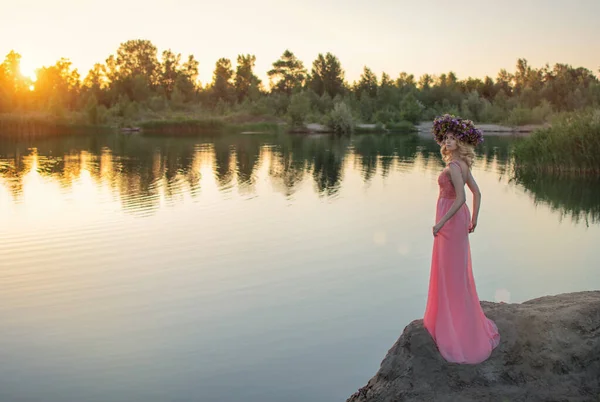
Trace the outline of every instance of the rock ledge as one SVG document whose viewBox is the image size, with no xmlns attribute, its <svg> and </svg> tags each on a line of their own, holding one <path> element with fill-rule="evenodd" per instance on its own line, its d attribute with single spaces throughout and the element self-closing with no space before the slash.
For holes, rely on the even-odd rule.
<svg viewBox="0 0 600 402">
<path fill-rule="evenodd" d="M 443 401 L 600 401 L 600 291 L 588 291 L 543 297 L 516 304 L 481 302 L 485 314 L 496 322 L 501 335 L 501 343 L 493 352 L 489 359 L 478 365 L 465 365 L 449 363 L 442 358 L 421 319 L 410 323 L 382 361 L 380 369 L 370 381 L 350 397 L 346 402 Z"/>
</svg>

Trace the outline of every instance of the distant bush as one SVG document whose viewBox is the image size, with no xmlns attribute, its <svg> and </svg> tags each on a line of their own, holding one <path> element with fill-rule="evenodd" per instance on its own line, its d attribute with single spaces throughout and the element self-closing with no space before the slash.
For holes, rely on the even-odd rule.
<svg viewBox="0 0 600 402">
<path fill-rule="evenodd" d="M 335 133 L 341 135 L 345 135 L 354 133 L 354 119 L 351 111 L 349 107 L 343 102 L 335 103 L 333 110 L 328 114 L 327 123 L 326 125 Z"/>
<path fill-rule="evenodd" d="M 501 107 L 495 104 L 487 103 L 481 112 L 480 118 L 480 122 L 485 123 L 500 123 L 505 121 L 507 117 L 507 112 Z"/>
<path fill-rule="evenodd" d="M 419 122 L 423 116 L 423 112 L 425 109 L 424 105 L 419 101 L 418 101 L 412 93 L 408 93 L 402 100 L 400 103 L 400 119 L 415 123 Z"/>
<path fill-rule="evenodd" d="M 309 114 L 311 110 L 310 98 L 308 93 L 300 92 L 292 95 L 289 107 L 288 106 L 287 116 L 289 121 L 292 128 L 296 128 L 303 127 Z"/>
<path fill-rule="evenodd" d="M 157 95 L 150 98 L 147 102 L 147 104 L 148 108 L 155 112 L 159 112 L 164 110 L 167 109 L 168 105 L 166 98 Z"/>
<path fill-rule="evenodd" d="M 374 117 L 374 121 L 377 122 L 381 123 L 385 125 L 394 121 L 398 120 L 399 115 L 400 114 L 389 109 L 384 109 L 386 110 L 380 110 L 375 113 Z"/>
<path fill-rule="evenodd" d="M 475 121 L 480 121 L 482 115 L 486 108 L 490 105 L 489 101 L 481 97 L 477 91 L 472 91 L 467 98 L 462 101 L 461 108 L 461 116 Z"/>
<path fill-rule="evenodd" d="M 506 124 L 513 126 L 532 124 L 542 124 L 546 122 L 553 112 L 552 108 L 549 102 L 544 99 L 541 104 L 532 109 L 520 106 L 515 108 L 510 111 L 506 119 Z"/>
</svg>

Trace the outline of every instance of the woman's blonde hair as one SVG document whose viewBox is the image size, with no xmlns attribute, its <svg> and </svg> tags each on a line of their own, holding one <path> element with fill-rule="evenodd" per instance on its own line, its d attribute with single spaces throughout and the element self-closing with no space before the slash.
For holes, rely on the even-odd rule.
<svg viewBox="0 0 600 402">
<path fill-rule="evenodd" d="M 466 163 L 470 169 L 472 165 L 475 157 L 474 147 L 461 141 L 456 141 L 458 153 L 459 157 Z M 440 150 L 442 157 L 445 163 L 449 163 L 452 158 L 452 152 L 447 150 L 445 144 L 443 144 Z"/>
</svg>

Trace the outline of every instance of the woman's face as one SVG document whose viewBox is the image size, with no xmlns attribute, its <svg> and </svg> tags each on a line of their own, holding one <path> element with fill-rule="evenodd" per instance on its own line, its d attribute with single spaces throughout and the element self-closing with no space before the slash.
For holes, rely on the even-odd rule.
<svg viewBox="0 0 600 402">
<path fill-rule="evenodd" d="M 445 136 L 444 143 L 445 146 L 448 151 L 453 151 L 457 149 L 457 143 L 456 139 L 452 133 L 450 133 Z"/>
</svg>

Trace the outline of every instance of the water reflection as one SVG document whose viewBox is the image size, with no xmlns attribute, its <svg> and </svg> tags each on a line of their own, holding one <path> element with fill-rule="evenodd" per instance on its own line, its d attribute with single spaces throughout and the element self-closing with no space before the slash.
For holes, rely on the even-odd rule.
<svg viewBox="0 0 600 402">
<path fill-rule="evenodd" d="M 587 225 L 600 222 L 600 180 L 588 177 L 559 177 L 551 175 L 542 175 L 529 172 L 516 171 L 514 181 L 524 187 L 527 192 L 531 194 L 536 204 L 542 204 L 549 205 L 551 209 L 560 214 L 561 218 L 568 216 L 576 223 L 583 222 Z"/>
<path fill-rule="evenodd" d="M 0 335 L 4 372 L 0 371 L 0 387 L 9 400 L 109 400 L 138 401 L 191 400 L 201 392 L 205 401 L 341 401 L 377 370 L 381 356 L 411 320 L 421 317 L 425 307 L 432 239 L 430 230 L 437 191 L 436 177 L 443 165 L 435 142 L 415 137 L 363 135 L 340 139 L 323 136 L 232 136 L 199 140 L 112 135 L 100 137 L 75 137 L 33 142 L 0 142 L 0 288 Z M 598 217 L 597 183 L 550 181 L 534 178 L 511 179 L 510 138 L 489 138 L 479 152 L 474 172 L 484 192 L 483 222 L 472 240 L 479 295 L 484 300 L 518 302 L 549 294 L 598 288 L 596 244 L 600 233 L 600 224 L 586 229 L 582 216 Z M 580 225 L 560 224 L 559 220 L 565 210 L 576 211 Z"/>
<path fill-rule="evenodd" d="M 291 198 L 302 184 L 310 181 L 318 194 L 323 197 L 335 197 L 343 183 L 346 167 L 358 171 L 364 183 L 369 183 L 377 174 L 386 177 L 392 169 L 407 172 L 415 169 L 438 170 L 443 166 L 437 145 L 432 141 L 412 136 L 362 135 L 351 138 L 335 138 L 328 136 L 288 136 L 268 137 L 247 135 L 198 139 L 148 138 L 137 135 L 105 135 L 72 137 L 32 142 L 0 142 L 0 182 L 5 190 L 3 197 L 17 204 L 34 194 L 43 203 L 51 188 L 58 194 L 72 193 L 76 187 L 80 195 L 85 187 L 89 197 L 98 197 L 98 192 L 120 202 L 124 211 L 144 216 L 151 214 L 163 205 L 169 206 L 203 195 L 226 194 L 232 191 L 251 196 L 257 192 L 256 186 L 262 175 L 266 176 L 274 189 Z M 523 174 L 510 177 L 513 183 L 524 187 L 532 196 L 535 203 L 544 202 L 561 214 L 571 216 L 575 221 L 598 222 L 600 215 L 600 187 L 597 179 L 572 180 L 527 176 Z M 499 181 L 511 173 L 510 153 L 514 138 L 488 137 L 478 152 L 477 168 L 498 173 Z"/>
</svg>

